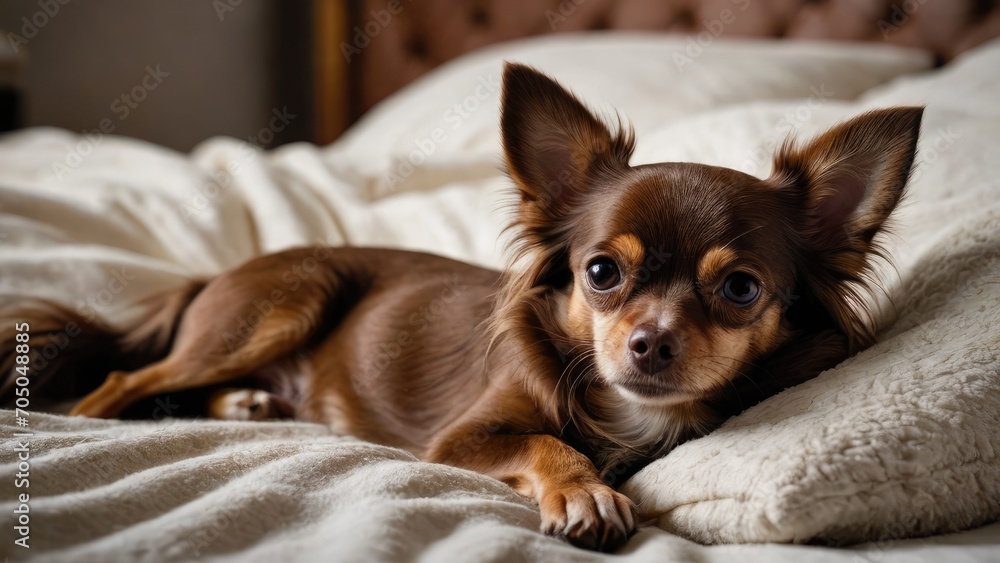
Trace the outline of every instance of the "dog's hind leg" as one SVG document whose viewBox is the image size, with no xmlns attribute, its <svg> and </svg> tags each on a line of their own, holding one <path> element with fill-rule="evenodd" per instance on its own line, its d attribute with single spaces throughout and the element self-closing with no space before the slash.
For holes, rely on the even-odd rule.
<svg viewBox="0 0 1000 563">
<path fill-rule="evenodd" d="M 279 320 L 269 321 L 261 324 L 245 344 L 235 351 L 225 354 L 204 354 L 199 347 L 187 346 L 176 347 L 166 359 L 131 373 L 118 371 L 112 372 L 101 386 L 76 405 L 70 414 L 106 418 L 118 416 L 126 407 L 141 399 L 155 395 L 221 383 L 245 376 L 268 363 L 279 359 L 306 343 L 309 334 L 299 335 L 301 331 L 289 330 L 289 325 Z"/>
<path fill-rule="evenodd" d="M 252 262 L 220 276 L 211 282 L 193 302 L 182 318 L 172 350 L 164 360 L 133 372 L 112 372 L 101 386 L 75 406 L 70 414 L 106 418 L 115 417 L 134 402 L 154 395 L 224 383 L 243 377 L 308 345 L 315 334 L 337 312 L 331 309 L 345 300 L 345 278 L 332 263 L 292 291 L 283 291 L 277 299 L 283 268 L 297 261 L 296 253 L 290 252 Z"/>
</svg>

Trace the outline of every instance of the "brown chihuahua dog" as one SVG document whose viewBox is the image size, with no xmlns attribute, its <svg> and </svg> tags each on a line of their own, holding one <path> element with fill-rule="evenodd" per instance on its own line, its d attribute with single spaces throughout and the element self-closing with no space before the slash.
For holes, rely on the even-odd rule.
<svg viewBox="0 0 1000 563">
<path fill-rule="evenodd" d="M 624 542 L 637 525 L 633 504 L 610 486 L 685 440 L 702 435 L 748 406 L 814 376 L 873 343 L 873 323 L 864 306 L 874 238 L 902 196 L 913 162 L 922 108 L 897 108 L 869 112 L 830 130 L 800 149 L 786 143 L 775 157 L 774 173 L 766 181 L 729 169 L 685 162 L 629 166 L 635 140 L 627 129 L 611 130 L 554 80 L 524 65 L 508 64 L 503 76 L 502 135 L 507 167 L 518 195 L 511 265 L 504 274 L 421 253 L 357 248 L 302 248 L 260 257 L 217 277 L 151 298 L 152 314 L 135 326 L 121 331 L 90 322 L 52 304 L 2 316 L 30 321 L 35 350 L 71 320 L 83 331 L 59 357 L 58 380 L 87 358 L 118 363 L 102 384 L 74 407 L 72 414 L 114 418 L 133 403 L 150 396 L 196 388 L 212 389 L 207 411 L 219 418 L 258 419 L 286 416 L 327 424 L 336 432 L 407 449 L 424 460 L 466 468 L 495 477 L 539 503 L 543 530 L 588 548 L 610 550 Z M 10 371 L 14 346 L 6 346 L 3 366 Z"/>
</svg>

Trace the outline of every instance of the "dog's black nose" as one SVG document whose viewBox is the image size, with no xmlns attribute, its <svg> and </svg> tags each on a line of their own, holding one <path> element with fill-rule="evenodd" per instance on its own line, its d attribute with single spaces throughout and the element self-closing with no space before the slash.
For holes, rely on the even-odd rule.
<svg viewBox="0 0 1000 563">
<path fill-rule="evenodd" d="M 680 340 L 672 330 L 660 328 L 654 324 L 644 324 L 635 328 L 629 339 L 629 346 L 635 366 L 643 373 L 649 375 L 654 375 L 666 369 L 681 350 Z"/>
</svg>

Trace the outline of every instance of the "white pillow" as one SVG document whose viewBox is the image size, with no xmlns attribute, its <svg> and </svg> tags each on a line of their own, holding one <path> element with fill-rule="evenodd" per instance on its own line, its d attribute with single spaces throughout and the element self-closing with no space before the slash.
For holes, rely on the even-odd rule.
<svg viewBox="0 0 1000 563">
<path fill-rule="evenodd" d="M 982 216 L 955 227 L 894 295 L 903 314 L 899 322 L 910 327 L 810 382 L 788 390 L 735 418 L 707 437 L 687 443 L 633 477 L 622 490 L 639 504 L 640 513 L 667 530 L 704 543 L 753 542 L 811 542 L 848 543 L 909 537 L 959 530 L 997 519 L 1000 514 L 1000 374 L 1000 229 L 994 207 L 992 219 Z"/>
<path fill-rule="evenodd" d="M 867 89 L 901 75 L 929 68 L 933 60 L 928 52 L 873 44 L 796 42 L 792 49 L 787 42 L 752 40 L 714 40 L 699 53 L 691 38 L 670 35 L 611 32 L 596 34 L 563 34 L 501 44 L 467 55 L 442 66 L 379 104 L 329 149 L 328 156 L 334 167 L 358 186 L 364 186 L 369 197 L 436 188 L 444 175 L 452 182 L 496 175 L 499 164 L 499 91 L 503 60 L 525 62 L 549 73 L 584 99 L 593 109 L 614 116 L 616 109 L 635 126 L 639 138 L 675 119 L 708 109 L 765 100 L 818 97 L 827 100 L 850 100 Z"/>
</svg>

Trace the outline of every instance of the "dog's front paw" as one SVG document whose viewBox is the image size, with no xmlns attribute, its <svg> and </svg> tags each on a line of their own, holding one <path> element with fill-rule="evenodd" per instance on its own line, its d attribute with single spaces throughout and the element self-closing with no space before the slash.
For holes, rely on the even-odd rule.
<svg viewBox="0 0 1000 563">
<path fill-rule="evenodd" d="M 628 498 L 603 483 L 572 483 L 552 490 L 543 496 L 540 502 L 543 533 L 563 537 L 575 546 L 602 551 L 612 551 L 624 543 L 635 529 L 637 517 L 634 506 Z"/>
</svg>

